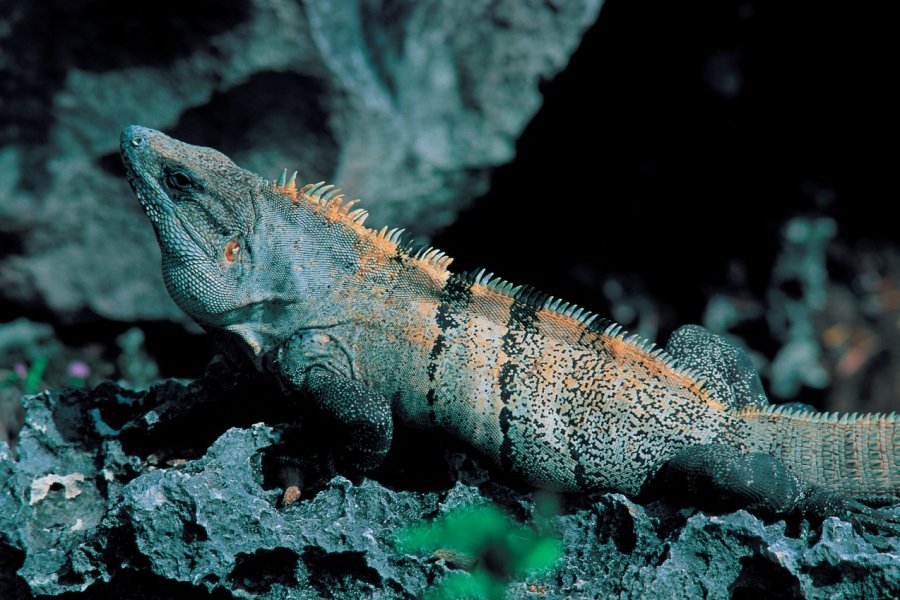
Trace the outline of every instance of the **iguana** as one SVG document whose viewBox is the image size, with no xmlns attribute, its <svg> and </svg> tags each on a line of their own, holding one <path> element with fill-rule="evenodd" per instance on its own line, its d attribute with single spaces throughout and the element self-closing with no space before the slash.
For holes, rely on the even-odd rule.
<svg viewBox="0 0 900 600">
<path fill-rule="evenodd" d="M 572 304 L 485 273 L 453 274 L 447 268 L 452 259 L 434 248 L 416 248 L 401 239 L 402 229 L 371 230 L 364 225 L 367 213 L 323 181 L 298 188 L 295 175 L 272 181 L 243 169 L 216 150 L 183 143 L 152 129 L 131 125 L 121 135 L 121 153 L 130 184 L 153 225 L 161 250 L 164 281 L 176 303 L 217 339 L 225 353 L 240 366 L 274 375 L 286 393 L 306 396 L 347 431 L 344 459 L 363 471 L 378 466 L 390 448 L 395 421 L 411 427 L 444 429 L 477 449 L 502 470 L 534 486 L 565 492 L 613 490 L 636 496 L 652 488 L 685 494 L 696 503 L 748 509 L 765 514 L 839 515 L 861 526 L 900 534 L 900 516 L 868 506 L 900 495 L 900 422 L 896 415 L 850 415 L 824 414 L 770 405 L 748 357 L 737 346 L 697 325 L 678 329 L 664 350 Z"/>
</svg>

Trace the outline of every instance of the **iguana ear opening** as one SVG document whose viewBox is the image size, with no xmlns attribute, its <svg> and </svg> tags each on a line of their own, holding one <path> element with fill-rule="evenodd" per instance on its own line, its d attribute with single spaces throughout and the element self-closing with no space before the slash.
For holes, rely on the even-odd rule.
<svg viewBox="0 0 900 600">
<path fill-rule="evenodd" d="M 237 239 L 233 239 L 226 243 L 223 253 L 225 261 L 229 264 L 233 264 L 239 256 L 241 249 L 239 241 Z"/>
</svg>

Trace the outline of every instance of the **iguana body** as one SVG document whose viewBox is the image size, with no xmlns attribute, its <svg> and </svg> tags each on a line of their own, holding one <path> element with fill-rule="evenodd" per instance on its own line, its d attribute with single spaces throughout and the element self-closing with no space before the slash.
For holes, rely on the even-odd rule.
<svg viewBox="0 0 900 600">
<path fill-rule="evenodd" d="M 894 521 L 846 498 L 900 494 L 900 422 L 893 416 L 834 416 L 769 407 L 749 360 L 736 347 L 698 327 L 681 328 L 664 352 L 635 336 L 625 337 L 618 326 L 559 300 L 484 274 L 456 275 L 447 270 L 450 259 L 434 249 L 411 251 L 396 230 L 376 232 L 364 227 L 365 212 L 351 207 L 333 187 L 316 184 L 297 189 L 293 179 L 274 183 L 241 169 L 215 150 L 188 145 L 149 129 L 130 126 L 122 135 L 122 154 L 132 186 L 154 225 L 161 246 L 165 281 L 176 303 L 214 335 L 234 361 L 274 374 L 288 393 L 304 393 L 351 431 L 350 461 L 364 469 L 374 467 L 389 449 L 394 419 L 413 427 L 443 429 L 476 447 L 503 469 L 532 484 L 561 491 L 615 490 L 638 495 L 652 480 L 679 481 L 700 493 L 708 486 L 750 508 L 779 513 L 792 511 L 847 514 L 879 526 Z"/>
</svg>

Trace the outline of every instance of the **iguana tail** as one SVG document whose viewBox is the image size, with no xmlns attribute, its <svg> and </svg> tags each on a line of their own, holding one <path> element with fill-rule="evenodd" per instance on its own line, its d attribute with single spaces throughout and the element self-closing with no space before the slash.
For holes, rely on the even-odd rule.
<svg viewBox="0 0 900 600">
<path fill-rule="evenodd" d="M 750 426 L 748 450 L 768 453 L 780 459 L 796 474 L 827 489 L 853 497 L 889 495 L 900 496 L 900 418 L 895 414 L 852 414 L 818 413 L 774 406 L 762 410 L 746 409 L 741 415 Z"/>
</svg>

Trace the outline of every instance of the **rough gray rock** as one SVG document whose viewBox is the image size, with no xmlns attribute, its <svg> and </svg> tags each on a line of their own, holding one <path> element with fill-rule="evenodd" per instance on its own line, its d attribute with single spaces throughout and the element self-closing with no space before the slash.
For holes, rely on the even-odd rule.
<svg viewBox="0 0 900 600">
<path fill-rule="evenodd" d="M 291 506 L 282 508 L 268 456 L 290 431 L 280 426 L 249 423 L 255 418 L 274 424 L 290 420 L 297 407 L 265 400 L 275 392 L 263 383 L 231 375 L 224 365 L 214 365 L 207 378 L 188 385 L 168 381 L 146 392 L 133 392 L 107 383 L 92 391 L 49 392 L 25 398 L 26 422 L 15 453 L 3 446 L 0 459 L 0 598 L 19 598 L 79 591 L 100 598 L 140 592 L 146 598 L 207 595 L 219 598 L 415 598 L 452 568 L 439 558 L 398 553 L 390 543 L 398 529 L 473 503 L 496 501 L 526 520 L 535 511 L 533 495 L 488 480 L 472 461 L 454 450 L 441 459 L 427 458 L 426 471 L 451 473 L 424 486 L 409 459 L 414 453 L 432 454 L 425 441 L 399 449 L 394 465 L 355 482 L 338 474 Z M 552 524 L 563 541 L 565 553 L 556 571 L 511 585 L 510 598 L 664 597 L 668 598 L 799 597 L 884 597 L 900 595 L 900 540 L 857 535 L 849 524 L 832 518 L 813 528 L 806 523 L 764 522 L 743 511 L 718 516 L 678 509 L 660 502 L 639 505 L 616 493 L 569 498 Z"/>
<path fill-rule="evenodd" d="M 12 3 L 0 26 L 0 243 L 0 300 L 48 309 L 65 320 L 89 314 L 116 320 L 155 319 L 186 321 L 161 286 L 158 250 L 138 204 L 128 189 L 116 154 L 121 127 L 135 122 L 164 130 L 182 139 L 219 148 L 250 169 L 275 177 L 283 167 L 299 168 L 304 177 L 337 181 L 348 193 L 365 198 L 373 222 L 403 226 L 427 236 L 448 224 L 466 203 L 486 190 L 489 169 L 512 159 L 515 140 L 542 103 L 537 84 L 563 69 L 583 32 L 597 17 L 602 0 L 559 2 L 509 0 L 465 2 L 360 0 L 335 3 L 324 0 L 212 0 L 121 3 L 113 0 L 56 0 L 37 3 Z"/>
</svg>

